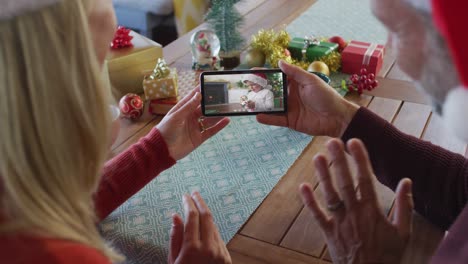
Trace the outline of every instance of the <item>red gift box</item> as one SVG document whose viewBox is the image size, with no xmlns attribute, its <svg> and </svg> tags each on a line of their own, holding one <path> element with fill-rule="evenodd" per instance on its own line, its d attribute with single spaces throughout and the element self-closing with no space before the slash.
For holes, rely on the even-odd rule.
<svg viewBox="0 0 468 264">
<path fill-rule="evenodd" d="M 370 73 L 378 74 L 382 66 L 384 53 L 384 45 L 374 44 L 363 42 L 356 41 L 352 40 L 342 52 L 342 72 L 350 74 L 359 74 L 361 69 L 363 68 L 367 69 L 367 72 Z"/>
</svg>

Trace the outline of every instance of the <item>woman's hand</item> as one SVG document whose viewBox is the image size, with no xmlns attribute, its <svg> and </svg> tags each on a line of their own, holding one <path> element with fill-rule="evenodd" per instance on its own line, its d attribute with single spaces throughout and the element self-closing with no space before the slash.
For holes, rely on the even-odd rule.
<svg viewBox="0 0 468 264">
<path fill-rule="evenodd" d="M 359 107 L 347 101 L 338 94 L 334 89 L 329 86 L 318 77 L 299 68 L 281 61 L 279 66 L 288 77 L 289 86 L 288 89 L 288 113 L 280 115 L 261 114 L 257 116 L 257 120 L 261 123 L 272 125 L 287 127 L 311 135 L 325 135 L 335 137 L 341 137 Z"/>
<path fill-rule="evenodd" d="M 194 193 L 192 196 L 184 195 L 183 200 L 185 215 L 185 224 L 178 214 L 173 216 L 173 224 L 170 235 L 171 236 L 169 257 L 168 264 L 183 264 L 187 263 L 194 264 L 228 264 L 232 263 L 230 255 L 225 245 L 213 220 L 212 214 L 199 193 Z"/>
<path fill-rule="evenodd" d="M 378 203 L 373 181 L 373 173 L 366 149 L 360 140 L 353 139 L 348 142 L 347 147 L 357 166 L 357 187 L 356 189 L 346 160 L 343 143 L 337 139 L 333 139 L 327 145 L 333 164 L 333 170 L 338 188 L 338 193 L 333 185 L 327 159 L 322 155 L 318 155 L 313 159 L 318 173 L 321 189 L 324 195 L 329 215 L 325 213 L 314 198 L 312 186 L 308 184 L 302 184 L 300 190 L 304 204 L 308 207 L 317 221 L 326 239 L 333 263 L 400 263 L 405 247 L 411 233 L 413 203 L 410 179 L 401 180 L 396 191 L 394 218 L 391 223 L 383 213 Z"/>
<path fill-rule="evenodd" d="M 178 161 L 183 158 L 199 146 L 205 141 L 223 129 L 229 122 L 229 118 L 204 118 L 199 122 L 200 118 L 202 115 L 200 105 L 201 96 L 198 89 L 195 89 L 174 106 L 156 127 L 158 128 L 168 146 L 171 157 Z"/>
</svg>

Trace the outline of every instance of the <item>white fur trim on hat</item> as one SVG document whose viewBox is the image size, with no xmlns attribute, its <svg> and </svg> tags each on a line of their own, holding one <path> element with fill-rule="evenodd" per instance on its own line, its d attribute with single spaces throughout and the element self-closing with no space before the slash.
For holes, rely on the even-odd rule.
<svg viewBox="0 0 468 264">
<path fill-rule="evenodd" d="M 40 9 L 47 6 L 58 2 L 62 0 L 6 0 L 1 3 L 0 14 L 0 20 L 7 20 L 15 17 L 22 14 Z"/>
<path fill-rule="evenodd" d="M 254 74 L 246 74 L 248 75 L 244 75 L 243 82 L 248 81 L 261 85 L 263 87 L 267 86 L 268 82 L 267 79 L 266 79 Z"/>
<path fill-rule="evenodd" d="M 468 117 L 464 114 L 468 113 L 468 87 L 458 87 L 451 90 L 447 96 L 446 100 L 443 107 L 443 119 L 447 127 L 458 137 L 468 143 Z"/>
<path fill-rule="evenodd" d="M 406 0 L 406 2 L 410 4 L 414 7 L 418 9 L 426 12 L 431 13 L 432 11 L 431 1 L 429 0 Z"/>
</svg>

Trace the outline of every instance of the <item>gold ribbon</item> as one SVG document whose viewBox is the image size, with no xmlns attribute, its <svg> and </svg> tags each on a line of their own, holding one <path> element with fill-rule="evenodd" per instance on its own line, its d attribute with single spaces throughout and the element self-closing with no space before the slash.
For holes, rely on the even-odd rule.
<svg viewBox="0 0 468 264">
<path fill-rule="evenodd" d="M 157 64 L 156 65 L 152 73 L 146 78 L 152 80 L 165 78 L 170 74 L 170 70 L 167 64 L 164 59 L 158 58 Z"/>
</svg>

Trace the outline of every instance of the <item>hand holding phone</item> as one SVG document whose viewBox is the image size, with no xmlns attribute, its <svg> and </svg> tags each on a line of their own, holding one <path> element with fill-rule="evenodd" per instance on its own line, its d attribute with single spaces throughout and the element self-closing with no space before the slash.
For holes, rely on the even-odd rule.
<svg viewBox="0 0 468 264">
<path fill-rule="evenodd" d="M 287 113 L 287 79 L 285 74 L 279 69 L 262 69 L 260 70 L 223 71 L 203 72 L 200 78 L 202 98 L 202 113 L 206 116 L 224 116 L 247 115 L 255 115 L 261 113 Z"/>
</svg>

